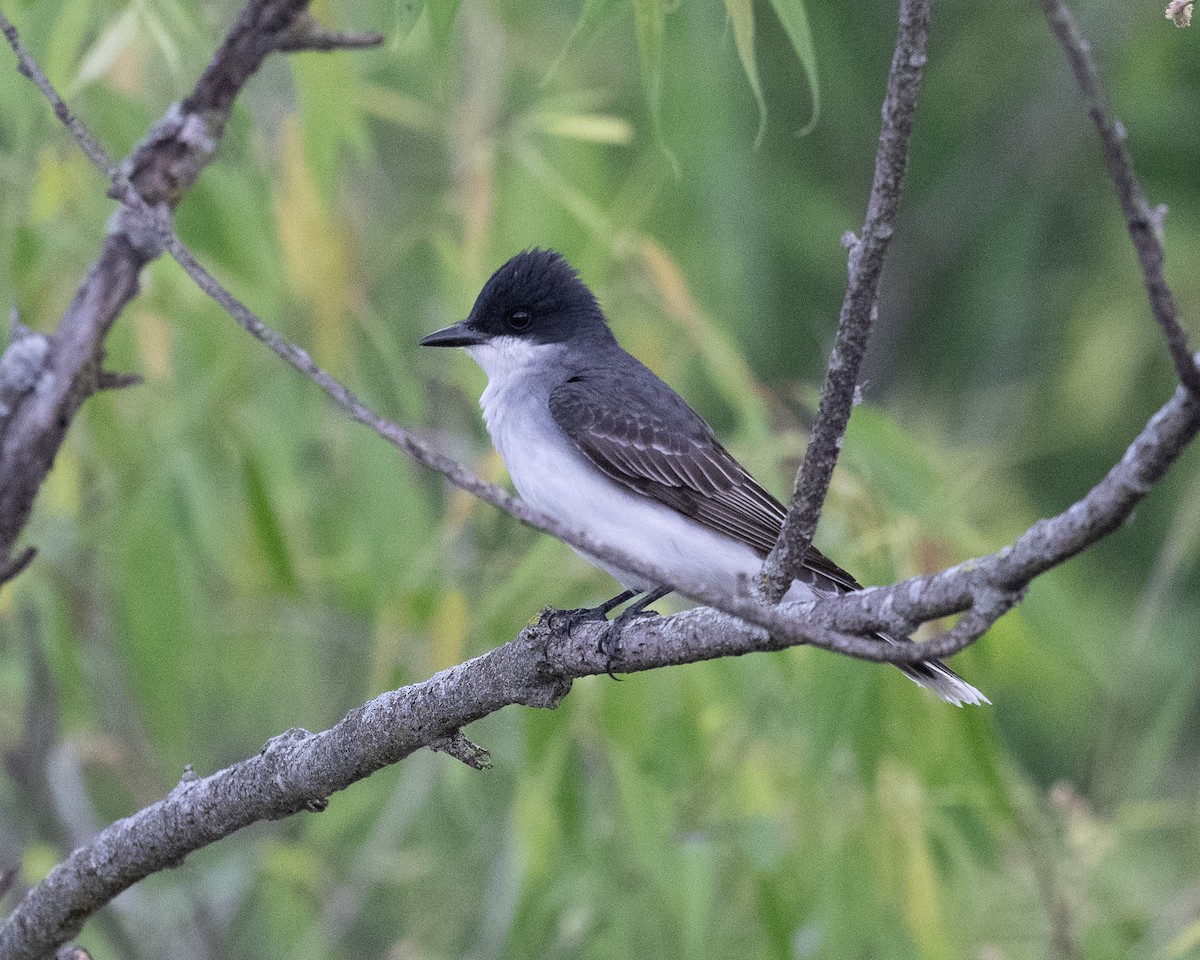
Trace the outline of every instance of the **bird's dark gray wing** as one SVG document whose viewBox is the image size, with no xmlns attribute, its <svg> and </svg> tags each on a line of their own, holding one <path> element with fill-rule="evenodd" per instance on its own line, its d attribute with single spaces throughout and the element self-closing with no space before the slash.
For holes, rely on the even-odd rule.
<svg viewBox="0 0 1200 960">
<path fill-rule="evenodd" d="M 552 391 L 550 398 L 551 415 L 570 440 L 598 469 L 618 483 L 675 509 L 718 532 L 745 543 L 765 555 L 776 540 L 786 512 L 780 502 L 758 484 L 719 443 L 707 423 L 668 386 L 626 354 L 614 368 L 582 370 Z M 896 665 L 912 679 L 953 705 L 988 703 L 987 698 L 938 660 Z M 813 547 L 806 554 L 803 580 L 819 592 L 838 593 L 860 589 L 860 583 Z M 909 641 L 876 632 L 876 637 L 895 643 Z"/>
<path fill-rule="evenodd" d="M 718 532 L 746 544 L 765 556 L 777 539 L 786 511 L 718 442 L 708 424 L 671 388 L 631 357 L 633 368 L 595 368 L 579 371 L 551 392 L 549 404 L 553 419 L 582 454 L 608 477 L 639 493 L 652 498 Z M 845 571 L 811 547 L 805 561 L 812 587 L 834 592 L 858 589 L 860 585 Z"/>
</svg>

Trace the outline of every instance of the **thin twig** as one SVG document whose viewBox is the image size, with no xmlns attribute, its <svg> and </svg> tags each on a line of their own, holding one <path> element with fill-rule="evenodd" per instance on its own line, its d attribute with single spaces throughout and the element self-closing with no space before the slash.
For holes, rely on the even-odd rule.
<svg viewBox="0 0 1200 960">
<path fill-rule="evenodd" d="M 103 173 L 111 183 L 119 177 L 116 164 L 96 139 L 70 110 L 34 59 L 27 52 L 14 25 L 0 11 L 0 27 L 17 56 L 19 72 L 33 82 L 51 104 L 56 115 L 67 128 L 92 164 Z"/>
<path fill-rule="evenodd" d="M 930 0 L 901 0 L 897 40 L 889 78 L 873 181 L 861 238 L 849 238 L 849 278 L 821 396 L 817 418 L 797 478 L 784 525 L 759 577 L 759 586 L 768 601 L 778 602 L 801 570 L 816 529 L 852 410 L 860 370 L 877 308 L 878 285 L 896 218 L 907 161 L 909 140 L 926 58 L 925 50 L 930 16 Z"/>
<path fill-rule="evenodd" d="M 378 32 L 363 32 L 329 31 L 321 28 L 314 18 L 309 15 L 298 20 L 292 29 L 282 36 L 276 47 L 281 52 L 303 52 L 307 51 L 326 52 L 345 49 L 365 49 L 378 46 L 383 43 L 384 37 Z"/>
<path fill-rule="evenodd" d="M 1185 332 L 1179 322 L 1175 300 L 1163 274 L 1164 254 L 1161 238 L 1166 207 L 1151 208 L 1135 172 L 1126 144 L 1126 130 L 1110 109 L 1089 43 L 1082 35 L 1072 13 L 1062 0 L 1041 0 L 1041 5 L 1051 28 L 1067 55 L 1089 112 L 1099 134 L 1107 167 L 1115 188 L 1141 268 L 1152 312 L 1164 332 L 1179 381 L 1194 393 L 1200 394 L 1200 370 L 1192 355 Z"/>
<path fill-rule="evenodd" d="M 474 743 L 459 731 L 454 731 L 446 737 L 428 742 L 428 746 L 431 750 L 444 753 L 457 759 L 473 769 L 480 771 L 489 770 L 492 766 L 492 762 L 489 752 L 484 748 Z"/>
<path fill-rule="evenodd" d="M 8 568 L 16 544 L 32 512 L 34 501 L 80 405 L 98 389 L 112 382 L 99 372 L 106 335 L 125 305 L 137 295 L 140 269 L 163 252 L 152 240 L 158 233 L 145 227 L 144 206 L 167 217 L 213 157 L 235 97 L 269 54 L 279 49 L 309 0 L 250 0 L 186 99 L 172 106 L 133 153 L 118 167 L 65 103 L 23 45 L 15 27 L 0 13 L 0 25 L 16 55 L 18 70 L 36 85 L 89 159 L 110 182 L 109 194 L 124 204 L 53 337 L 45 338 L 48 347 L 35 389 L 20 389 L 0 381 L 0 437 L 0 568 Z M 367 42 L 366 36 L 332 35 L 355 47 Z M 295 36 L 315 36 L 322 31 L 311 23 Z M 337 44 L 314 40 L 313 48 L 334 49 Z"/>
</svg>

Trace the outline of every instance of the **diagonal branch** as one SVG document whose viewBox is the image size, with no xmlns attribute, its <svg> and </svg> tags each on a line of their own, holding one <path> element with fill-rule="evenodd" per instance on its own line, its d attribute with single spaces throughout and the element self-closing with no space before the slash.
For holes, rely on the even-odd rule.
<svg viewBox="0 0 1200 960">
<path fill-rule="evenodd" d="M 259 755 L 203 779 L 186 778 L 166 799 L 108 827 L 51 872 L 0 926 L 0 955 L 9 960 L 35 958 L 77 933 L 86 917 L 141 879 L 254 822 L 322 809 L 330 795 L 425 746 L 451 750 L 467 762 L 484 762 L 456 733 L 461 727 L 506 705 L 553 707 L 567 694 L 573 679 L 605 673 L 611 666 L 598 648 L 605 624 L 585 623 L 567 635 L 554 627 L 551 613 L 507 644 L 418 684 L 385 694 L 349 713 L 338 725 L 318 735 L 293 730 L 271 741 Z M 807 640 L 854 656 L 893 661 L 947 655 L 971 642 L 1018 599 L 1021 584 L 1119 526 L 1200 428 L 1200 401 L 1181 387 L 1089 497 L 1060 516 L 1039 523 L 1009 548 L 937 575 L 812 605 L 757 607 L 780 627 L 769 632 L 712 609 L 700 608 L 669 618 L 636 621 L 624 632 L 621 671 L 633 672 L 786 647 Z M 875 629 L 896 612 L 914 619 L 943 615 L 973 604 L 971 610 L 947 636 L 923 645 L 887 645 L 838 631 Z"/>
<path fill-rule="evenodd" d="M 569 638 L 553 632 L 545 620 L 525 629 L 516 639 L 488 653 L 441 672 L 426 681 L 385 694 L 349 712 L 335 727 L 315 735 L 297 728 L 272 739 L 258 755 L 202 779 L 188 774 L 166 798 L 108 827 L 54 868 L 0 926 L 0 956 L 8 960 L 36 960 L 78 932 L 86 918 L 122 891 L 155 872 L 178 865 L 187 855 L 252 823 L 323 809 L 331 795 L 426 746 L 450 751 L 468 763 L 485 763 L 485 756 L 457 733 L 461 727 L 505 706 L 555 707 L 569 690 L 573 678 L 605 673 L 609 666 L 597 647 L 603 624 L 585 623 Z M 768 642 L 762 632 L 711 610 L 700 609 L 669 619 L 640 622 L 627 636 L 629 669 L 645 669 L 759 650 Z"/>
<path fill-rule="evenodd" d="M 109 180 L 112 195 L 125 201 L 56 333 L 49 338 L 41 366 L 0 413 L 0 569 L 14 571 L 13 550 L 32 510 L 35 498 L 80 405 L 107 382 L 101 367 L 105 336 L 126 304 L 137 295 L 139 270 L 161 253 L 154 234 L 143 229 L 145 218 L 127 216 L 131 205 L 172 210 L 212 158 L 237 94 L 271 52 L 316 34 L 315 29 L 294 27 L 309 0 L 251 0 L 200 78 L 191 95 L 172 107 L 119 169 L 68 108 L 25 49 L 13 25 L 0 13 L 0 26 L 17 56 L 19 70 L 36 84 L 91 161 Z"/>
<path fill-rule="evenodd" d="M 109 155 L 75 115 L 71 111 L 25 48 L 14 25 L 0 11 L 0 28 L 18 58 L 18 71 L 36 85 L 51 104 L 57 117 L 68 129 L 91 163 L 103 172 L 111 183 L 118 174 L 114 163 Z"/>
<path fill-rule="evenodd" d="M 1162 328 L 1179 379 L 1192 393 L 1200 394 L 1200 372 L 1189 348 L 1186 334 L 1178 320 L 1176 303 L 1163 273 L 1164 255 L 1161 239 L 1166 207 L 1151 208 L 1134 170 L 1126 144 L 1127 135 L 1124 126 L 1114 116 L 1107 102 L 1098 70 L 1091 56 L 1090 48 L 1069 8 L 1060 0 L 1039 0 L 1050 26 L 1066 53 L 1086 104 L 1100 138 L 1108 171 L 1113 182 L 1143 274 L 1152 312 Z"/>
<path fill-rule="evenodd" d="M 849 278 L 823 386 L 818 413 L 792 495 L 786 520 L 759 578 L 765 597 L 777 603 L 801 570 L 804 558 L 812 542 L 856 396 L 858 377 L 877 310 L 878 287 L 899 204 L 917 98 L 923 74 L 931 0 L 901 0 L 898 36 L 890 71 L 873 182 L 861 239 L 848 235 Z"/>
</svg>

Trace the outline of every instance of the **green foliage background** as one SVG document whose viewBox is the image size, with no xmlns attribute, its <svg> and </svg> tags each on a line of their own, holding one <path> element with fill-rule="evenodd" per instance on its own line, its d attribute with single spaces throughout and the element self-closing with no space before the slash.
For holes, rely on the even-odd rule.
<svg viewBox="0 0 1200 960">
<path fill-rule="evenodd" d="M 918 691 L 896 672 L 807 649 L 578 685 L 558 711 L 505 710 L 471 728 L 497 763 L 486 775 L 424 753 L 335 797 L 327 812 L 245 830 L 119 899 L 81 937 L 97 958 L 371 958 L 1183 958 L 1200 956 L 1200 805 L 1197 791 L 1200 478 L 1193 449 L 1112 541 L 1037 582 L 1025 603 L 954 664 L 993 698 L 994 708 L 957 711 Z M 178 211 L 179 233 L 237 294 L 388 417 L 423 430 L 490 478 L 503 477 L 474 407 L 484 380 L 465 357 L 416 350 L 420 335 L 463 316 L 490 270 L 524 246 L 562 249 L 599 293 L 623 342 L 683 392 L 769 487 L 785 494 L 800 454 L 845 283 L 841 233 L 861 225 L 894 30 L 893 4 L 608 0 L 563 3 L 328 0 L 313 5 L 325 24 L 386 33 L 379 51 L 273 58 L 241 99 L 218 159 Z M 607 597 L 614 585 L 561 546 L 454 492 L 336 413 L 319 392 L 249 340 L 168 261 L 156 262 L 110 338 L 110 367 L 144 374 L 144 386 L 90 400 L 59 457 L 26 538 L 42 550 L 34 566 L 0 595 L 0 860 L 31 884 L 89 831 L 162 796 L 189 762 L 201 775 L 238 760 L 287 727 L 325 728 L 358 702 L 506 641 L 544 605 L 579 606 Z M 886 276 L 868 379 L 822 525 L 820 544 L 867 582 L 885 582 L 993 550 L 1086 491 L 1172 389 L 1172 377 L 1091 130 L 1061 56 L 1034 4 L 945 0 L 937 9 L 902 218 Z M 123 156 L 194 79 L 239 8 L 228 0 L 12 0 L 4 5 L 40 62 L 111 151 Z M 4 54 L 0 74 L 0 299 L 40 330 L 53 328 L 95 251 L 112 207 L 101 182 Z M 1151 199 L 1167 203 L 1168 274 L 1187 318 L 1199 303 L 1198 36 L 1163 21 L 1160 1 L 1078 3 Z M 45 777 L 20 768 L 33 730 L 52 747 Z"/>
</svg>

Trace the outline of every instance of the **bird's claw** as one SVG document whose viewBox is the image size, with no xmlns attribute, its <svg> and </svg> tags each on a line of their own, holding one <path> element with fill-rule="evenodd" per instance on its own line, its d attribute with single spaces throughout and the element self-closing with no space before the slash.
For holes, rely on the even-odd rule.
<svg viewBox="0 0 1200 960">
<path fill-rule="evenodd" d="M 621 679 L 615 675 L 614 670 L 621 658 L 621 637 L 625 626 L 621 616 L 611 621 L 602 633 L 597 644 L 597 653 L 605 658 L 605 672 L 611 679 L 619 681 Z"/>
<path fill-rule="evenodd" d="M 629 609 L 613 619 L 602 633 L 597 646 L 597 653 L 605 657 L 605 672 L 611 679 L 618 680 L 613 671 L 622 659 L 622 638 L 625 627 L 632 622 L 645 618 L 659 616 L 657 611 L 646 609 Z"/>
<path fill-rule="evenodd" d="M 554 610 L 549 612 L 546 621 L 547 625 L 552 632 L 564 634 L 569 637 L 577 626 L 585 622 L 602 621 L 607 618 L 607 612 L 600 607 L 587 607 L 568 610 Z"/>
</svg>

